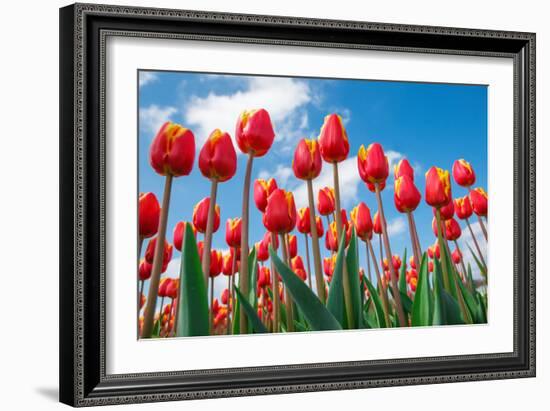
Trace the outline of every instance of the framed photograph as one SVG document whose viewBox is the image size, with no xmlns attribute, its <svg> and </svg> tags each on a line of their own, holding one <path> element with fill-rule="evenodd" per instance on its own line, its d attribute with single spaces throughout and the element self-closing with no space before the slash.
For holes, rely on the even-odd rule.
<svg viewBox="0 0 550 411">
<path fill-rule="evenodd" d="M 60 9 L 60 186 L 61 190 L 60 345 L 60 400 L 66 404 L 81 406 L 528 377 L 535 376 L 535 34 L 528 33 L 81 4 Z"/>
</svg>

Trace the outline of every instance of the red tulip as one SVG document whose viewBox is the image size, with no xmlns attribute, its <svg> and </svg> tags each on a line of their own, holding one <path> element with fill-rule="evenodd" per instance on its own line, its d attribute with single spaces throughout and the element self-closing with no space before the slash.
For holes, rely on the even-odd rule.
<svg viewBox="0 0 550 411">
<path fill-rule="evenodd" d="M 289 233 L 288 238 L 289 258 L 294 258 L 297 254 L 298 250 L 297 249 L 297 239 L 296 235 L 290 234 Z"/>
<path fill-rule="evenodd" d="M 433 272 L 434 268 L 434 264 L 433 261 L 429 261 L 428 264 L 428 270 L 429 272 Z"/>
<path fill-rule="evenodd" d="M 449 171 L 441 169 L 437 167 L 431 167 L 426 174 L 426 184 L 425 199 L 428 204 L 436 208 L 440 208 L 448 203 L 452 200 L 451 193 L 451 189 Z"/>
<path fill-rule="evenodd" d="M 351 212 L 350 215 L 358 237 L 365 241 L 372 237 L 373 224 L 368 206 L 364 202 L 360 202 Z"/>
<path fill-rule="evenodd" d="M 311 229 L 310 218 L 310 214 L 309 207 L 303 207 L 298 210 L 297 221 L 296 227 L 299 232 L 303 234 L 307 234 L 310 233 Z"/>
<path fill-rule="evenodd" d="M 409 287 L 410 286 L 412 292 L 415 292 L 417 287 L 417 283 L 418 281 L 417 277 L 412 277 L 409 283 Z M 429 263 L 433 264 L 432 262 Z"/>
<path fill-rule="evenodd" d="M 358 168 L 361 179 L 364 181 L 372 184 L 385 182 L 389 173 L 389 165 L 388 160 L 384 153 L 382 146 L 378 143 L 371 144 L 365 149 L 364 145 L 361 145 L 358 153 L 357 160 Z"/>
<path fill-rule="evenodd" d="M 326 116 L 318 138 L 321 155 L 324 161 L 332 163 L 341 162 L 347 158 L 349 151 L 349 143 L 346 131 L 344 127 L 343 122 L 340 116 L 336 114 L 331 114 Z"/>
<path fill-rule="evenodd" d="M 338 240 L 336 222 L 332 221 L 327 231 L 325 238 L 325 245 L 327 249 L 335 252 L 338 251 L 339 242 Z M 345 246 L 347 247 L 351 238 L 351 225 L 346 225 L 348 226 L 343 225 L 345 232 Z"/>
<path fill-rule="evenodd" d="M 166 286 L 166 297 L 168 297 L 172 299 L 174 299 L 178 297 L 179 285 L 179 279 L 171 279 L 171 280 Z M 171 303 L 169 307 L 171 308 Z"/>
<path fill-rule="evenodd" d="M 440 257 L 440 250 L 438 241 L 436 240 L 435 244 L 432 244 L 434 245 L 428 247 L 428 255 L 432 260 L 434 257 L 434 256 L 439 259 Z"/>
<path fill-rule="evenodd" d="M 226 224 L 226 242 L 228 246 L 232 248 L 236 247 L 240 247 L 241 243 L 242 218 L 235 218 L 233 219 L 227 219 Z"/>
<path fill-rule="evenodd" d="M 296 211 L 293 194 L 281 189 L 277 189 L 268 197 L 267 204 L 263 218 L 263 222 L 268 231 L 275 233 L 288 233 L 294 229 L 296 222 Z"/>
<path fill-rule="evenodd" d="M 242 112 L 237 121 L 236 130 L 236 141 L 241 151 L 246 154 L 250 154 L 256 157 L 260 157 L 266 154 L 270 148 L 274 140 L 275 135 L 269 114 L 265 109 L 256 109 Z"/>
<path fill-rule="evenodd" d="M 278 188 L 277 184 L 275 179 L 272 178 L 267 181 L 263 179 L 256 179 L 254 182 L 253 191 L 255 204 L 259 211 L 264 212 L 267 205 L 267 200 L 269 196 L 274 190 Z"/>
<path fill-rule="evenodd" d="M 341 211 L 341 222 L 343 227 L 347 230 L 349 226 L 349 222 L 348 222 L 346 210 L 342 208 Z"/>
<path fill-rule="evenodd" d="M 375 193 L 376 191 L 376 185 L 373 183 L 369 182 L 365 182 L 366 187 L 367 187 L 370 192 Z M 378 183 L 380 192 L 381 191 L 383 191 L 386 186 L 386 181 L 385 181 Z"/>
<path fill-rule="evenodd" d="M 198 241 L 197 244 L 198 253 L 201 261 L 202 261 L 204 246 L 204 242 L 202 241 Z"/>
<path fill-rule="evenodd" d="M 470 218 L 473 212 L 472 206 L 469 197 L 467 195 L 463 197 L 460 197 L 454 200 L 454 205 L 457 217 L 461 219 L 466 219 Z"/>
<path fill-rule="evenodd" d="M 301 257 L 300 256 L 296 256 L 292 258 L 291 263 L 291 267 L 295 274 L 304 281 L 308 280 L 307 279 L 307 274 L 305 270 L 303 261 Z"/>
<path fill-rule="evenodd" d="M 324 258 L 323 261 L 323 270 L 325 274 L 328 278 L 332 276 L 334 271 L 336 258 L 336 254 L 332 255 L 334 256 Z"/>
<path fill-rule="evenodd" d="M 222 269 L 223 262 L 222 255 L 221 251 L 216 250 L 212 248 L 211 252 L 209 276 L 211 277 L 215 277 L 219 275 L 221 273 Z"/>
<path fill-rule="evenodd" d="M 471 190 L 469 195 L 473 210 L 478 216 L 486 216 L 488 209 L 488 197 L 486 192 L 480 187 Z"/>
<path fill-rule="evenodd" d="M 235 175 L 237 164 L 237 159 L 235 150 L 231 138 L 227 132 L 222 133 L 219 129 L 215 129 L 210 135 L 204 144 L 200 152 L 198 161 L 201 172 L 207 178 L 221 182 L 227 181 Z"/>
<path fill-rule="evenodd" d="M 148 263 L 145 259 L 141 259 L 138 272 L 139 272 L 139 279 L 142 281 L 148 280 L 150 278 L 152 269 L 152 264 Z"/>
<path fill-rule="evenodd" d="M 196 230 L 204 234 L 207 226 L 208 212 L 210 204 L 210 198 L 205 196 L 200 202 L 196 204 L 193 210 L 193 224 Z M 220 225 L 220 208 L 217 203 L 215 207 L 214 219 L 213 232 L 217 231 Z"/>
<path fill-rule="evenodd" d="M 175 246 L 177 250 L 181 252 L 182 248 L 183 238 L 185 227 L 186 222 L 184 221 L 179 221 L 175 226 L 173 232 L 173 238 L 174 246 Z M 194 225 L 191 225 L 192 230 L 195 237 L 196 239 L 196 235 L 197 231 Z"/>
<path fill-rule="evenodd" d="M 222 267 L 222 273 L 226 276 L 230 276 L 239 271 L 239 263 L 241 263 L 237 260 L 235 264 L 235 271 L 231 271 L 234 269 L 233 268 L 234 259 L 239 256 L 236 257 L 234 251 L 229 251 L 231 252 L 227 253 L 223 256 Z"/>
<path fill-rule="evenodd" d="M 458 239 L 461 235 L 461 230 L 460 226 L 457 221 L 453 218 L 449 219 L 444 222 L 445 228 L 445 235 L 446 239 L 450 241 L 454 241 Z"/>
<path fill-rule="evenodd" d="M 318 196 L 318 210 L 321 215 L 325 216 L 334 213 L 335 209 L 335 197 L 334 190 L 329 187 L 325 187 L 319 191 Z"/>
<path fill-rule="evenodd" d="M 409 175 L 405 174 L 395 180 L 394 191 L 394 202 L 397 210 L 402 213 L 414 211 L 420 203 L 421 195 L 419 191 L 416 187 L 412 179 Z"/>
<path fill-rule="evenodd" d="M 227 288 L 223 290 L 221 296 L 221 300 L 222 304 L 228 305 L 230 298 L 230 293 L 228 289 Z"/>
<path fill-rule="evenodd" d="M 255 244 L 256 250 L 256 256 L 258 260 L 262 262 L 268 260 L 269 256 L 268 247 L 269 243 L 262 241 L 260 241 Z"/>
<path fill-rule="evenodd" d="M 322 166 L 321 156 L 317 140 L 301 139 L 297 145 L 292 163 L 292 168 L 297 179 L 311 180 L 319 176 Z"/>
<path fill-rule="evenodd" d="M 392 258 L 392 264 L 395 270 L 398 271 L 400 269 L 402 262 L 401 258 L 397 255 L 393 255 Z M 384 258 L 382 262 L 383 267 L 385 271 L 388 271 L 389 269 L 389 264 L 387 258 Z"/>
<path fill-rule="evenodd" d="M 173 246 L 166 241 L 165 241 L 164 245 L 163 262 L 161 272 L 165 272 L 167 268 L 169 262 L 171 261 L 173 249 Z M 149 264 L 153 264 L 154 253 L 157 239 L 157 237 L 150 240 L 146 249 L 145 255 L 145 259 Z"/>
<path fill-rule="evenodd" d="M 168 297 L 168 292 L 167 294 L 168 285 L 174 280 L 171 278 L 167 277 L 162 279 L 161 279 L 159 283 L 158 296 L 161 297 Z"/>
<path fill-rule="evenodd" d="M 455 264 L 459 264 L 461 262 L 462 258 L 462 256 L 459 250 L 457 249 L 455 249 L 452 253 L 452 259 Z"/>
<path fill-rule="evenodd" d="M 455 161 L 452 168 L 452 172 L 454 179 L 458 185 L 465 187 L 470 187 L 475 183 L 476 177 L 475 173 L 471 165 L 465 159 L 460 159 Z"/>
<path fill-rule="evenodd" d="M 321 217 L 320 216 L 316 216 L 316 225 L 318 238 L 322 237 L 324 234 L 324 228 Z"/>
<path fill-rule="evenodd" d="M 260 269 L 258 273 L 258 287 L 263 288 L 269 286 L 271 283 L 271 277 L 270 270 L 268 267 L 262 266 L 264 267 L 260 267 Z"/>
<path fill-rule="evenodd" d="M 153 140 L 150 149 L 150 163 L 153 168 L 158 174 L 166 176 L 166 175 L 179 176 L 187 175 L 191 172 L 194 160 L 195 152 L 195 146 L 194 135 L 190 130 L 171 122 L 165 122 Z"/>
<path fill-rule="evenodd" d="M 440 208 L 440 215 L 442 220 L 447 220 L 453 218 L 455 210 L 454 203 L 455 202 L 451 201 L 449 203 L 445 205 Z M 437 209 L 433 207 L 433 215 L 436 216 L 436 213 Z"/>
<path fill-rule="evenodd" d="M 211 305 L 211 310 L 214 315 L 215 315 L 219 312 L 220 308 L 219 302 L 217 298 L 214 298 Z"/>
<path fill-rule="evenodd" d="M 377 234 L 382 234 L 382 230 L 380 216 L 378 211 L 374 214 L 373 223 L 373 231 Z"/>
<path fill-rule="evenodd" d="M 411 256 L 409 259 L 409 265 L 410 265 L 412 269 L 417 269 L 417 266 L 416 265 L 414 256 Z"/>
<path fill-rule="evenodd" d="M 414 181 L 414 170 L 406 158 L 402 158 L 404 159 L 399 160 L 398 164 L 394 166 L 394 179 L 397 180 L 402 176 L 405 175 L 409 177 L 410 177 L 410 179 Z"/>
<path fill-rule="evenodd" d="M 140 193 L 139 198 L 138 217 L 139 223 L 139 233 L 140 237 L 145 238 L 151 237 L 157 233 L 161 208 L 157 199 L 153 193 L 149 192 L 147 193 Z"/>
</svg>

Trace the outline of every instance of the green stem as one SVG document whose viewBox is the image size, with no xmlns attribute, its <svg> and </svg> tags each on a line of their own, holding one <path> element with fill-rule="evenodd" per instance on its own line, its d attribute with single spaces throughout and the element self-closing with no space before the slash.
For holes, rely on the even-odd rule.
<svg viewBox="0 0 550 411">
<path fill-rule="evenodd" d="M 294 325 L 292 305 L 292 300 L 289 292 L 287 287 L 285 287 L 285 306 L 287 321 L 287 332 L 294 332 Z M 287 234 L 280 234 L 283 256 L 284 260 L 290 269 L 291 265 L 289 255 L 290 255 L 289 250 L 287 238 Z"/>
<path fill-rule="evenodd" d="M 389 316 L 389 306 L 387 293 L 386 288 L 381 278 L 380 272 L 379 268 L 377 264 L 373 264 L 375 271 L 377 279 L 377 285 L 379 285 L 380 294 L 382 301 L 385 319 L 387 327 L 391 327 L 391 324 Z M 376 260 L 376 258 L 372 244 L 370 240 L 367 240 L 367 246 L 369 250 L 373 260 Z"/>
<path fill-rule="evenodd" d="M 274 263 L 271 258 L 271 265 L 272 283 L 273 305 L 273 328 L 274 332 L 279 332 L 280 328 L 280 313 L 279 308 L 280 304 L 279 291 L 279 276 Z M 271 233 L 271 244 L 274 249 L 277 243 L 276 233 Z"/>
<path fill-rule="evenodd" d="M 310 257 L 309 252 L 309 248 L 308 233 L 304 234 L 305 246 L 306 251 L 307 271 L 308 284 L 310 288 L 311 289 L 312 289 L 311 272 Z"/>
<path fill-rule="evenodd" d="M 485 274 L 487 271 L 487 265 L 484 258 L 482 253 L 478 242 L 476 236 L 475 236 L 468 219 L 465 219 L 468 228 L 478 254 L 480 260 L 485 268 Z"/>
<path fill-rule="evenodd" d="M 240 291 L 244 296 L 248 295 L 249 288 L 248 267 L 248 258 L 249 248 L 248 244 L 249 224 L 249 203 L 250 195 L 251 175 L 254 155 L 249 154 L 246 167 L 243 192 L 242 205 L 242 220 L 241 243 L 241 257 L 240 262 L 239 285 Z M 240 306 L 240 334 L 247 334 L 248 324 L 248 320 L 244 307 Z"/>
<path fill-rule="evenodd" d="M 317 295 L 322 303 L 326 304 L 325 285 L 323 275 L 319 242 L 319 237 L 317 230 L 315 207 L 313 192 L 312 181 L 307 179 L 308 198 L 310 213 L 310 229 L 312 240 L 312 249 L 313 253 L 315 274 Z"/>
<path fill-rule="evenodd" d="M 204 236 L 204 245 L 202 263 L 202 268 L 205 279 L 206 286 L 208 287 L 208 282 L 210 267 L 210 256 L 214 223 L 215 217 L 215 209 L 217 193 L 217 185 L 218 183 L 216 179 L 213 179 L 211 183 L 211 188 L 206 230 Z"/>
</svg>

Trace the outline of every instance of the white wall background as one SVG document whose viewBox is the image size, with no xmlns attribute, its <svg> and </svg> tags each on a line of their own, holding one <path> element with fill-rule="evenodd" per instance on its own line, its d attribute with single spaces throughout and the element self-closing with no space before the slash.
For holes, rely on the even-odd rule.
<svg viewBox="0 0 550 411">
<path fill-rule="evenodd" d="M 58 353 L 58 10 L 65 1 L 42 1 L 6 2 L 2 5 L 0 85 L 0 154 L 0 302 L 2 326 L 0 330 L 0 404 L 2 409 L 56 409 L 64 407 L 57 403 Z M 192 0 L 112 1 L 117 4 L 342 19 L 526 31 L 537 32 L 537 43 L 538 189 L 538 251 L 538 375 L 536 379 L 481 382 L 288 395 L 127 406 L 119 409 L 169 409 L 185 407 L 198 410 L 243 409 L 279 410 L 300 405 L 319 410 L 334 410 L 343 405 L 374 409 L 450 410 L 479 409 L 517 409 L 530 405 L 530 409 L 544 409 L 548 397 L 545 391 L 550 385 L 548 342 L 550 331 L 548 316 L 550 301 L 543 293 L 550 285 L 544 265 L 544 256 L 549 225 L 546 202 L 550 199 L 545 183 L 550 177 L 544 158 L 550 153 L 548 136 L 550 124 L 547 114 L 550 109 L 550 29 L 545 2 L 532 0 L 516 1 L 482 1 L 463 0 L 459 2 L 424 1 L 358 2 L 351 0 L 304 2 L 285 0 L 267 2 L 240 0 Z"/>
</svg>

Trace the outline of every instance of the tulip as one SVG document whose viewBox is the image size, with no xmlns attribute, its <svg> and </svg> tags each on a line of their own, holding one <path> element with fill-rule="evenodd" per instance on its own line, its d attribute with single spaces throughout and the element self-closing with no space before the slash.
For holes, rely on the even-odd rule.
<svg viewBox="0 0 550 411">
<path fill-rule="evenodd" d="M 429 272 L 433 272 L 434 268 L 434 264 L 433 261 L 429 261 L 428 264 L 428 270 Z"/>
<path fill-rule="evenodd" d="M 389 165 L 388 160 L 383 151 L 382 146 L 378 143 L 371 144 L 365 149 L 364 145 L 361 145 L 358 153 L 357 160 L 359 175 L 363 181 L 373 184 L 385 182 L 389 173 Z"/>
<path fill-rule="evenodd" d="M 268 243 L 264 241 L 260 241 L 255 244 L 256 250 L 256 256 L 258 260 L 258 261 L 263 262 L 268 260 L 269 256 L 269 250 L 268 252 L 269 243 Z"/>
<path fill-rule="evenodd" d="M 223 256 L 222 269 L 222 273 L 226 276 L 231 276 L 236 272 L 238 271 L 237 267 L 239 262 L 238 262 L 236 254 L 234 252 L 230 251 L 231 252 L 227 253 Z M 231 279 L 229 279 L 230 283 Z"/>
<path fill-rule="evenodd" d="M 318 177 L 321 171 L 322 165 L 320 150 L 317 140 L 301 139 L 297 145 L 292 163 L 292 168 L 297 179 L 310 180 Z"/>
<path fill-rule="evenodd" d="M 179 279 L 177 278 L 169 282 L 166 287 L 166 296 L 172 299 L 173 299 L 177 298 L 178 294 L 179 284 Z"/>
<path fill-rule="evenodd" d="M 417 283 L 418 281 L 417 277 L 413 277 L 409 283 L 409 287 L 410 286 L 412 292 L 415 292 L 417 287 Z"/>
<path fill-rule="evenodd" d="M 334 256 L 329 257 L 325 257 L 323 260 L 323 268 L 324 272 L 327 277 L 332 277 L 334 270 L 335 266 L 336 254 L 332 255 Z"/>
<path fill-rule="evenodd" d="M 272 178 L 267 181 L 263 179 L 257 179 L 254 181 L 253 192 L 255 204 L 259 211 L 264 212 L 267 205 L 267 199 L 274 190 L 278 188 L 277 184 L 275 179 Z"/>
<path fill-rule="evenodd" d="M 451 201 L 449 203 L 443 206 L 439 209 L 442 220 L 446 221 L 454 217 L 455 211 L 454 203 L 455 202 Z M 437 207 L 432 209 L 433 213 L 434 217 L 435 217 L 437 211 Z"/>
<path fill-rule="evenodd" d="M 299 209 L 298 208 L 297 222 L 296 227 L 299 232 L 303 234 L 306 234 L 310 233 L 311 226 L 310 221 L 310 214 L 309 209 L 308 207 L 304 207 Z"/>
<path fill-rule="evenodd" d="M 458 159 L 453 164 L 452 171 L 453 177 L 456 183 L 461 186 L 465 187 L 469 187 L 473 185 L 476 179 L 475 173 L 471 165 L 467 161 L 463 159 Z"/>
<path fill-rule="evenodd" d="M 183 238 L 185 227 L 186 222 L 182 221 L 179 221 L 175 226 L 173 232 L 173 239 L 174 245 L 178 251 L 182 251 Z M 195 237 L 196 239 L 196 235 L 197 231 L 194 225 L 191 225 L 192 230 Z"/>
<path fill-rule="evenodd" d="M 267 267 L 262 266 L 259 271 L 258 274 L 258 287 L 263 288 L 268 287 L 271 283 L 271 276 L 269 268 Z"/>
<path fill-rule="evenodd" d="M 486 240 L 488 239 L 487 231 L 484 223 L 481 217 L 486 217 L 488 210 L 488 197 L 486 192 L 480 187 L 474 189 L 470 189 L 469 195 L 473 210 L 477 216 L 480 225 L 483 233 Z"/>
<path fill-rule="evenodd" d="M 342 118 L 336 114 L 330 114 L 325 117 L 318 139 L 321 155 L 324 161 L 331 163 L 337 163 L 346 159 L 349 152 L 349 143 L 346 131 L 343 124 Z"/>
<path fill-rule="evenodd" d="M 460 237 L 461 235 L 461 229 L 457 221 L 453 218 L 448 220 L 447 219 L 444 223 L 445 227 L 445 235 L 446 239 L 450 241 L 454 241 Z"/>
<path fill-rule="evenodd" d="M 337 253 L 338 249 L 339 243 L 337 239 L 337 227 L 336 222 L 332 222 L 330 225 L 325 237 L 325 245 L 327 249 Z M 352 231 L 352 227 L 348 225 L 345 231 L 345 246 L 347 247 L 351 238 Z"/>
<path fill-rule="evenodd" d="M 428 204 L 438 209 L 448 204 L 451 200 L 451 190 L 449 172 L 436 167 L 431 167 L 426 174 L 426 186 L 425 199 Z"/>
<path fill-rule="evenodd" d="M 139 198 L 139 203 L 138 212 L 140 245 L 144 238 L 149 238 L 153 236 L 157 233 L 161 209 L 156 197 L 153 193 L 149 192 L 147 193 L 140 193 Z M 139 255 L 141 252 L 141 248 L 140 246 Z"/>
<path fill-rule="evenodd" d="M 223 260 L 221 251 L 215 250 L 213 249 L 210 251 L 209 266 L 207 273 L 210 278 L 210 306 L 212 307 L 214 296 L 213 298 L 214 290 L 214 278 L 220 274 L 222 270 Z M 212 308 L 211 308 L 210 317 L 210 323 L 212 323 Z M 207 253 L 207 249 L 203 249 L 203 253 Z"/>
<path fill-rule="evenodd" d="M 398 174 L 399 172 L 403 173 L 395 180 L 394 193 L 394 201 L 396 208 L 399 212 L 407 214 L 410 236 L 413 250 L 417 265 L 420 264 L 422 252 L 421 253 L 420 244 L 416 230 L 416 226 L 412 212 L 416 209 L 421 200 L 421 196 L 412 179 L 410 174 L 408 174 L 407 168 L 408 162 L 404 163 L 400 162 L 402 171 L 396 169 L 395 173 Z"/>
<path fill-rule="evenodd" d="M 237 248 L 240 246 L 241 240 L 242 218 L 235 218 L 233 219 L 227 219 L 226 224 L 226 242 L 229 247 L 233 248 Z"/>
<path fill-rule="evenodd" d="M 435 244 L 431 246 L 428 247 L 428 256 L 432 259 L 434 259 L 434 255 L 438 260 L 440 257 L 440 249 L 439 244 L 436 239 L 436 241 Z"/>
<path fill-rule="evenodd" d="M 411 256 L 409 259 L 409 265 L 410 265 L 412 269 L 417 269 L 418 265 L 417 267 L 414 256 Z"/>
<path fill-rule="evenodd" d="M 222 304 L 228 305 L 230 301 L 230 293 L 228 289 L 227 288 L 223 290 L 221 296 L 221 300 Z"/>
<path fill-rule="evenodd" d="M 294 329 L 293 304 L 290 293 L 287 287 L 285 289 L 285 297 L 284 299 L 288 331 L 293 333 Z M 280 234 L 283 255 L 283 259 L 290 268 L 291 263 L 289 244 L 287 235 L 283 231 Z M 295 221 L 295 210 L 294 201 L 291 193 L 282 193 L 287 198 L 288 208 L 290 210 L 294 210 L 294 223 Z M 270 205 L 274 204 L 274 214 L 276 211 L 277 203 L 273 202 L 272 201 L 277 193 L 277 190 L 268 198 L 268 204 L 264 218 L 270 210 Z M 274 276 L 278 285 L 278 275 L 274 270 Z"/>
<path fill-rule="evenodd" d="M 303 261 L 301 257 L 299 256 L 295 256 L 295 257 L 291 259 L 291 267 L 295 274 L 305 282 L 307 278 L 307 274 L 305 270 Z"/>
<path fill-rule="evenodd" d="M 457 249 L 455 249 L 452 253 L 452 259 L 455 264 L 459 264 L 462 260 L 462 256 L 459 250 Z"/>
<path fill-rule="evenodd" d="M 323 189 L 319 190 L 318 195 L 318 210 L 321 215 L 326 216 L 333 214 L 335 210 L 335 201 L 334 190 L 329 187 L 324 187 Z"/>
<path fill-rule="evenodd" d="M 322 237 L 324 234 L 324 227 L 320 216 L 316 216 L 316 221 L 317 235 L 318 237 Z"/>
<path fill-rule="evenodd" d="M 374 214 L 373 225 L 373 231 L 377 234 L 382 234 L 382 228 L 380 219 L 380 215 L 378 211 Z"/>
<path fill-rule="evenodd" d="M 454 199 L 456 213 L 457 217 L 461 219 L 465 220 L 467 226 L 474 243 L 479 259 L 486 271 L 487 270 L 485 260 L 482 253 L 476 237 L 470 224 L 469 219 L 473 213 L 473 210 L 469 196 L 468 195 L 461 198 Z"/>
<path fill-rule="evenodd" d="M 139 278 L 142 282 L 149 279 L 151 275 L 152 265 L 144 259 L 143 258 L 140 262 L 139 267 Z"/>
<path fill-rule="evenodd" d="M 173 177 L 188 175 L 191 171 L 194 162 L 195 148 L 194 135 L 190 130 L 172 122 L 166 122 L 161 128 L 151 143 L 149 159 L 152 167 L 158 174 L 165 176 L 165 183 L 157 236 L 162 240 L 158 242 L 154 253 L 152 273 L 144 316 L 144 320 L 141 334 L 142 338 L 151 338 L 156 305 L 162 265 L 163 243 L 166 237 L 166 231 L 172 182 Z"/>
<path fill-rule="evenodd" d="M 171 260 L 173 249 L 172 245 L 165 241 L 164 244 L 162 264 L 160 272 L 162 273 L 166 271 L 168 264 Z M 145 256 L 145 260 L 150 264 L 154 265 L 154 258 L 156 255 L 156 247 L 157 237 L 150 240 L 146 249 Z"/>
<path fill-rule="evenodd" d="M 196 204 L 193 210 L 193 225 L 196 230 L 201 233 L 205 233 L 207 229 L 207 225 L 208 213 L 210 206 L 210 198 L 205 196 L 200 202 Z M 213 232 L 215 232 L 219 229 L 220 223 L 220 209 L 218 203 L 215 206 L 215 211 L 213 223 Z"/>
<path fill-rule="evenodd" d="M 397 180 L 402 176 L 405 175 L 409 177 L 410 179 L 414 181 L 414 170 L 411 166 L 409 162 L 406 158 L 402 158 L 404 159 L 399 160 L 398 164 L 394 166 L 394 179 Z"/>
<path fill-rule="evenodd" d="M 360 202 L 351 212 L 350 215 L 358 237 L 364 241 L 368 238 L 372 238 L 373 224 L 370 213 L 370 209 L 368 207 L 364 202 Z"/>
<path fill-rule="evenodd" d="M 287 239 L 288 243 L 289 251 L 289 258 L 294 258 L 297 254 L 298 253 L 297 246 L 297 239 L 296 235 L 290 234 L 289 234 Z"/>
<path fill-rule="evenodd" d="M 198 164 L 201 172 L 206 178 L 220 182 L 224 182 L 230 179 L 235 175 L 237 164 L 237 159 L 235 150 L 231 138 L 227 132 L 223 132 L 216 128 L 210 135 L 204 144 L 199 154 Z"/>
<path fill-rule="evenodd" d="M 263 223 L 267 230 L 273 233 L 288 233 L 294 229 L 296 222 L 296 211 L 293 194 L 281 189 L 277 189 L 269 196 L 263 219 Z"/>
</svg>

